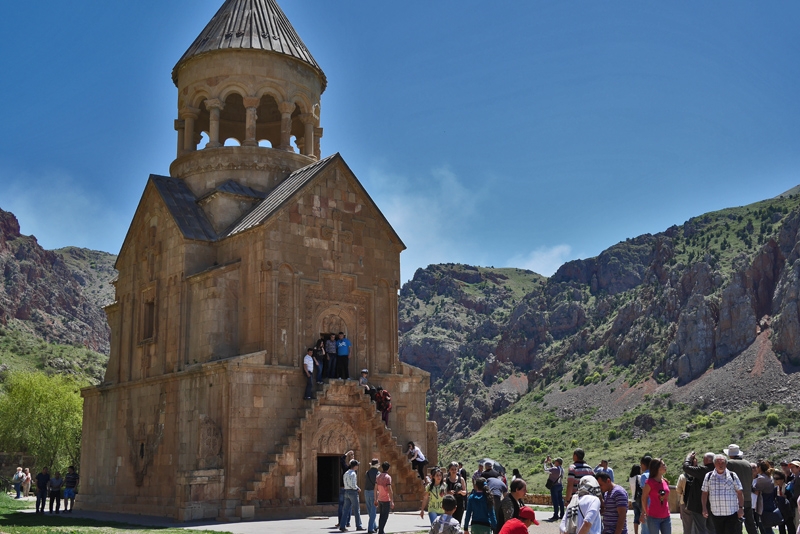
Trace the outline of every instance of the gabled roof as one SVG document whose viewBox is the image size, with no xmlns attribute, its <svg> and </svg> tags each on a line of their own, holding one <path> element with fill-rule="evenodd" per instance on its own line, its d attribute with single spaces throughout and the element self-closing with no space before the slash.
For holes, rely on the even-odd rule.
<svg viewBox="0 0 800 534">
<path fill-rule="evenodd" d="M 391 236 L 405 249 L 405 245 L 363 186 L 338 152 L 334 154 L 300 169 L 294 172 L 269 193 L 266 198 L 249 213 L 220 236 L 221 239 L 235 235 L 262 224 L 297 194 L 317 176 L 336 161 L 340 161 L 346 169 L 371 205 L 385 222 Z"/>
<path fill-rule="evenodd" d="M 197 199 L 191 191 L 181 179 L 156 175 L 150 175 L 150 179 L 158 191 L 180 230 L 187 239 L 206 241 L 213 241 L 217 239 L 217 234 L 204 212 L 197 203 Z"/>
<path fill-rule="evenodd" d="M 322 80 L 323 92 L 327 83 L 325 75 L 275 0 L 227 0 L 174 67 L 172 75 L 174 81 L 177 85 L 177 73 L 179 66 L 190 58 L 213 51 L 229 49 L 242 49 L 261 50 L 285 55 L 306 63 L 318 71 Z"/>
<path fill-rule="evenodd" d="M 254 209 L 233 226 L 225 235 L 227 237 L 244 231 L 260 224 L 265 221 L 288 200 L 320 172 L 340 154 L 337 153 L 300 169 L 294 172 L 282 182 Z"/>
</svg>

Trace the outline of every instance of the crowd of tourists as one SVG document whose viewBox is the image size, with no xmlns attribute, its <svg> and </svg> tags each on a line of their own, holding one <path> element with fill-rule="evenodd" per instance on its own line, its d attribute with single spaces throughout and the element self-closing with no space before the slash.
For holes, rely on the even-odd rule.
<svg viewBox="0 0 800 534">
<path fill-rule="evenodd" d="M 674 485 L 684 534 L 742 534 L 774 534 L 774 527 L 782 534 L 799 534 L 800 482 L 800 458 L 774 466 L 764 459 L 754 464 L 745 460 L 738 445 L 732 444 L 720 454 L 706 452 L 700 459 L 693 450 L 687 455 Z M 548 456 L 543 466 L 547 479 L 546 486 L 551 492 L 553 515 L 545 521 L 559 522 L 560 532 L 568 534 L 626 534 L 629 503 L 633 510 L 633 534 L 671 534 L 670 496 L 671 486 L 667 478 L 667 464 L 661 459 L 645 455 L 631 468 L 628 480 L 630 492 L 615 481 L 615 475 L 607 460 L 603 460 L 594 467 L 585 462 L 585 452 L 578 448 L 573 451 L 572 463 L 565 469 L 561 458 L 552 459 Z M 534 511 L 524 503 L 528 485 L 515 468 L 509 482 L 502 466 L 492 460 L 482 461 L 470 477 L 461 462 L 452 462 L 445 467 L 433 467 L 425 474 L 424 469 L 428 462 L 419 447 L 409 441 L 406 455 L 424 483 L 424 496 L 420 505 L 420 517 L 428 516 L 432 534 L 525 534 L 531 525 L 539 525 Z M 367 532 L 382 534 L 394 504 L 389 463 L 374 459 L 366 476 L 365 496 L 369 518 Z M 347 532 L 351 516 L 355 517 L 357 530 L 364 530 L 359 513 L 358 462 L 350 450 L 341 460 L 343 475 L 337 529 Z"/>
<path fill-rule="evenodd" d="M 17 467 L 16 471 L 12 478 L 12 483 L 16 492 L 15 499 L 21 499 L 29 495 L 35 479 L 36 509 L 36 514 L 44 514 L 49 497 L 49 512 L 59 514 L 61 510 L 61 502 L 63 497 L 65 513 L 70 513 L 74 508 L 75 497 L 80 477 L 73 466 L 69 466 L 67 472 L 64 476 L 57 470 L 51 477 L 48 467 L 44 467 L 34 478 L 31 474 L 29 468 Z"/>
</svg>

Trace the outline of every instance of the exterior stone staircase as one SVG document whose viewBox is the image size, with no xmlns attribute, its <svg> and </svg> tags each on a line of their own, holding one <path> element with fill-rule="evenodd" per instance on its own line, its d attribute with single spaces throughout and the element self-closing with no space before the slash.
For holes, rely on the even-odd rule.
<svg viewBox="0 0 800 534">
<path fill-rule="evenodd" d="M 336 506 L 319 505 L 286 495 L 285 478 L 296 472 L 296 465 L 301 455 L 302 436 L 312 436 L 316 428 L 316 413 L 327 401 L 330 394 L 335 393 L 340 399 L 342 394 L 346 394 L 350 405 L 360 407 L 366 426 L 374 437 L 381 461 L 389 461 L 391 465 L 389 473 L 392 477 L 396 511 L 409 511 L 418 509 L 422 496 L 422 484 L 405 455 L 401 443 L 384 424 L 374 402 L 365 394 L 356 381 L 333 380 L 318 389 L 316 398 L 308 402 L 304 415 L 286 434 L 285 440 L 276 446 L 276 452 L 266 456 L 262 463 L 263 468 L 255 472 L 253 480 L 248 482 L 240 505 L 221 511 L 220 519 L 228 521 L 264 517 L 335 513 Z M 360 457 L 362 471 L 366 471 L 370 458 Z M 266 494 L 276 498 L 264 498 Z"/>
</svg>

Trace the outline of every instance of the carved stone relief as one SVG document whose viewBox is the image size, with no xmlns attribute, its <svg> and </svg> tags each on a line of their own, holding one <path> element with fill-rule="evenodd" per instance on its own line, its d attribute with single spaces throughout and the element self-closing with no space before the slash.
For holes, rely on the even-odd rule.
<svg viewBox="0 0 800 534">
<path fill-rule="evenodd" d="M 202 414 L 199 419 L 199 432 L 198 469 L 207 469 L 218 468 L 222 466 L 222 459 L 221 455 L 223 438 L 221 429 L 208 415 Z"/>
</svg>

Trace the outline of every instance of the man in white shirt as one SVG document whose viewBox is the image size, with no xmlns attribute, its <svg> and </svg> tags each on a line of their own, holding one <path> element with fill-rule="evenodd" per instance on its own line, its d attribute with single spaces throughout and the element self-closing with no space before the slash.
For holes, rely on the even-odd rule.
<svg viewBox="0 0 800 534">
<path fill-rule="evenodd" d="M 314 373 L 314 365 L 313 350 L 312 348 L 308 348 L 303 360 L 303 369 L 306 376 L 306 387 L 304 395 L 304 400 L 308 400 L 312 399 L 312 393 L 314 385 L 313 375 Z"/>
<path fill-rule="evenodd" d="M 704 517 L 709 517 L 709 512 L 716 532 L 728 534 L 742 534 L 742 524 L 741 520 L 744 516 L 744 498 L 742 485 L 737 475 L 731 471 L 727 469 L 727 458 L 723 455 L 719 454 L 714 457 L 714 470 L 710 472 L 704 477 L 701 488 L 702 492 L 701 497 Z"/>
<path fill-rule="evenodd" d="M 340 523 L 340 532 L 346 532 L 347 528 L 343 525 L 348 525 L 351 514 L 356 518 L 356 530 L 359 531 L 363 530 L 359 508 L 359 493 L 361 490 L 357 484 L 357 471 L 359 463 L 356 459 L 352 459 L 349 465 L 350 469 L 343 475 L 343 480 L 345 492 L 345 499 L 342 520 Z"/>
</svg>

